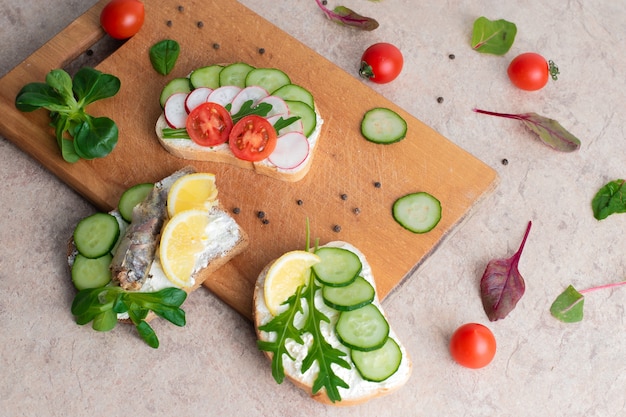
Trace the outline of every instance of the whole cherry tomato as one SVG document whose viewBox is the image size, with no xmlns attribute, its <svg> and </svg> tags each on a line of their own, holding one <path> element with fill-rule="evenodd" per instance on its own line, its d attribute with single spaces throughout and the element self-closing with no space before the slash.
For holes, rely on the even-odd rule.
<svg viewBox="0 0 626 417">
<path fill-rule="evenodd" d="M 556 81 L 559 71 L 552 61 L 548 62 L 544 57 L 536 53 L 522 53 L 512 60 L 507 71 L 509 78 L 514 85 L 523 90 L 532 91 L 538 90 L 544 87 L 547 83 L 550 76 Z"/>
<path fill-rule="evenodd" d="M 486 326 L 475 323 L 468 323 L 459 327 L 453 334 L 450 341 L 450 352 L 454 360 L 459 364 L 465 367 L 477 369 L 488 365 L 494 357 L 496 352 L 496 341 L 494 335 Z"/>
<path fill-rule="evenodd" d="M 373 82 L 381 84 L 393 81 L 401 72 L 403 65 L 403 56 L 400 50 L 394 45 L 387 43 L 376 43 L 367 48 L 362 56 L 359 72 L 360 77 L 366 78 Z"/>
<path fill-rule="evenodd" d="M 143 25 L 145 16 L 144 4 L 138 0 L 111 0 L 103 9 L 100 15 L 100 21 L 101 25 L 107 34 L 116 39 L 123 40 L 135 35 Z"/>
</svg>

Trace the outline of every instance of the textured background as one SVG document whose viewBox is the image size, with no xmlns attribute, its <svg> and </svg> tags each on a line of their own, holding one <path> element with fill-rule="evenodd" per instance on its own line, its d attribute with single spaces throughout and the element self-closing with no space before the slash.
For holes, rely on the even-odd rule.
<svg viewBox="0 0 626 417">
<path fill-rule="evenodd" d="M 153 323 L 163 345 L 155 352 L 136 339 L 134 328 L 122 327 L 103 335 L 75 325 L 69 310 L 73 292 L 64 261 L 64 243 L 78 220 L 95 209 L 7 140 L 0 140 L 0 347 L 0 411 L 9 416 L 152 415 L 350 415 L 499 416 L 546 415 L 619 416 L 626 411 L 626 345 L 625 318 L 626 288 L 587 294 L 584 321 L 565 325 L 550 317 L 549 306 L 569 283 L 580 289 L 626 279 L 626 215 L 616 215 L 597 223 L 589 205 L 594 193 L 609 180 L 626 177 L 624 45 L 626 34 L 626 5 L 614 1 L 558 2 L 524 1 L 523 7 L 510 1 L 412 2 L 408 0 L 365 1 L 361 0 L 329 1 L 329 6 L 344 5 L 377 19 L 381 26 L 373 32 L 359 32 L 328 22 L 312 0 L 240 1 L 354 76 L 363 49 L 377 41 L 394 42 L 405 54 L 405 71 L 393 83 L 373 88 L 497 170 L 501 181 L 496 191 L 470 217 L 384 305 L 391 322 L 413 356 L 414 375 L 401 391 L 350 410 L 319 405 L 288 383 L 276 386 L 263 356 L 256 348 L 251 325 L 205 290 L 197 291 L 185 304 L 189 323 L 182 330 L 161 322 Z M 6 73 L 92 5 L 94 1 L 54 0 L 46 2 L 0 0 L 0 76 Z M 509 318 L 489 324 L 481 306 L 478 283 L 488 260 L 511 255 L 517 249 L 528 219 L 534 223 L 519 267 L 528 287 L 525 295 Z M 446 345 L 455 328 L 466 321 L 488 324 L 497 338 L 498 352 L 492 364 L 481 370 L 463 369 L 451 360 Z M 533 111 L 557 120 L 583 141 L 579 152 L 564 155 L 547 149 L 517 122 L 475 114 L 472 107 L 517 113 Z M 533 94 L 515 89 L 506 76 L 507 63 L 519 53 L 533 50 L 558 63 L 561 73 L 560 80 Z M 518 24 L 516 43 L 505 57 L 477 54 L 469 45 L 473 20 L 483 15 L 491 19 L 505 18 Z"/>
</svg>

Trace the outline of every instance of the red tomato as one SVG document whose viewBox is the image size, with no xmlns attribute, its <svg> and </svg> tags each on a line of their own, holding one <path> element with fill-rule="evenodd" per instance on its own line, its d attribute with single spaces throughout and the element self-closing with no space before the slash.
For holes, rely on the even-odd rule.
<svg viewBox="0 0 626 417">
<path fill-rule="evenodd" d="M 253 162 L 260 161 L 268 157 L 272 153 L 276 146 L 277 140 L 277 135 L 275 129 L 265 118 L 255 115 L 250 115 L 243 118 L 236 123 L 231 132 L 229 138 L 229 145 L 232 152 L 237 158 Z"/>
<path fill-rule="evenodd" d="M 496 351 L 496 341 L 494 335 L 488 328 L 483 325 L 475 323 L 462 324 L 453 334 L 450 341 L 450 352 L 454 360 L 462 366 L 470 368 L 481 368 L 489 364 L 495 355 Z"/>
<path fill-rule="evenodd" d="M 535 53 L 523 53 L 512 60 L 507 71 L 509 78 L 514 85 L 523 90 L 532 91 L 538 90 L 544 87 L 547 83 L 551 72 L 551 68 L 544 57 Z"/>
<path fill-rule="evenodd" d="M 378 43 L 370 46 L 362 55 L 359 73 L 361 77 L 366 78 L 373 82 L 381 84 L 393 81 L 401 72 L 403 65 L 403 57 L 401 51 L 394 45 L 387 43 Z"/>
<path fill-rule="evenodd" d="M 101 25 L 108 35 L 116 39 L 123 40 L 135 35 L 139 31 L 143 24 L 145 16 L 144 4 L 138 0 L 111 0 L 103 9 L 100 16 L 100 21 Z"/>
<path fill-rule="evenodd" d="M 215 146 L 226 142 L 233 127 L 232 119 L 229 113 L 224 107 L 219 104 L 210 102 L 206 102 L 201 104 L 191 111 L 187 118 L 186 125 L 186 129 L 191 139 L 196 143 L 202 146 Z"/>
</svg>

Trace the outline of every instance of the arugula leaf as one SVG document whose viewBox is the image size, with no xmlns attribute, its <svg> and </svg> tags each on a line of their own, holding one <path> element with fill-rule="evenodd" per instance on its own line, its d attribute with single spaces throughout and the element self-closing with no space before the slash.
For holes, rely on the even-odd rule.
<svg viewBox="0 0 626 417">
<path fill-rule="evenodd" d="M 128 313 L 130 319 L 136 327 L 139 334 L 148 345 L 154 348 L 158 348 L 159 342 L 155 332 L 145 319 L 150 311 L 178 326 L 185 326 L 185 313 L 180 307 L 187 297 L 187 293 L 180 289 L 171 287 L 152 293 L 146 293 L 126 291 L 116 286 L 107 286 L 99 288 L 79 290 L 72 303 L 71 312 L 76 318 L 77 324 L 83 325 L 93 321 L 92 326 L 95 331 L 111 331 L 117 323 L 117 313 Z"/>
<path fill-rule="evenodd" d="M 335 374 L 331 366 L 334 363 L 346 369 L 351 369 L 350 364 L 342 358 L 346 353 L 338 349 L 332 347 L 325 339 L 321 330 L 321 321 L 330 324 L 330 319 L 315 307 L 315 293 L 322 288 L 315 284 L 315 275 L 313 272 L 310 277 L 310 281 L 304 292 L 304 297 L 307 304 L 309 313 L 305 321 L 302 331 L 311 333 L 313 337 L 313 343 L 302 363 L 302 373 L 306 372 L 316 361 L 319 366 L 319 372 L 314 381 L 312 388 L 312 394 L 316 394 L 321 388 L 325 388 L 327 396 L 332 402 L 341 401 L 341 396 L 337 387 L 349 388 L 348 384 Z"/>
<path fill-rule="evenodd" d="M 231 115 L 233 124 L 235 124 L 244 117 L 251 115 L 258 115 L 264 118 L 272 110 L 273 106 L 269 103 L 260 103 L 256 106 L 253 107 L 254 100 L 246 100 L 242 105 L 239 111 L 235 114 Z M 230 111 L 230 103 L 226 108 Z"/>
<path fill-rule="evenodd" d="M 29 112 L 42 108 L 46 109 L 50 112 L 51 124 L 54 128 L 58 146 L 65 161 L 72 163 L 77 162 L 81 157 L 88 159 L 103 157 L 109 154 L 117 144 L 118 138 L 118 130 L 116 125 L 112 120 L 105 117 L 94 118 L 85 112 L 85 106 L 98 100 L 114 96 L 120 90 L 120 80 L 115 76 L 103 73 L 92 68 L 84 67 L 79 69 L 72 80 L 68 73 L 61 69 L 53 69 L 46 75 L 46 83 L 31 83 L 24 86 L 16 96 L 15 105 L 20 111 Z"/>
<path fill-rule="evenodd" d="M 289 126 L 298 120 L 302 119 L 301 118 L 300 116 L 295 116 L 289 117 L 285 119 L 281 116 L 274 124 L 274 128 L 278 135 L 278 132 L 284 128 Z"/>
<path fill-rule="evenodd" d="M 483 16 L 475 20 L 473 28 L 471 44 L 473 49 L 482 53 L 488 53 L 498 55 L 503 55 L 507 53 L 514 42 L 517 31 L 516 25 L 503 19 L 497 20 L 490 20 Z"/>
<path fill-rule="evenodd" d="M 623 179 L 617 179 L 606 184 L 597 192 L 592 201 L 592 206 L 594 217 L 598 220 L 602 220 L 606 218 L 611 214 L 626 213 L 626 181 Z"/>
<path fill-rule="evenodd" d="M 316 2 L 319 7 L 324 13 L 329 20 L 333 21 L 346 26 L 350 26 L 359 29 L 369 31 L 375 30 L 380 25 L 375 19 L 363 16 L 344 6 L 339 6 L 331 10 L 324 6 L 321 0 L 316 0 Z"/>
<path fill-rule="evenodd" d="M 173 69 L 179 56 L 180 50 L 180 45 L 176 41 L 167 39 L 156 43 L 149 49 L 149 55 L 151 63 L 156 72 L 162 75 L 168 75 Z"/>
<path fill-rule="evenodd" d="M 287 350 L 285 342 L 289 339 L 293 340 L 299 344 L 305 344 L 301 337 L 301 331 L 295 327 L 294 322 L 297 313 L 303 313 L 303 308 L 300 300 L 303 287 L 302 286 L 297 289 L 296 293 L 285 302 L 289 307 L 283 312 L 264 325 L 259 326 L 259 330 L 267 332 L 276 332 L 276 341 L 266 341 L 258 340 L 257 345 L 260 350 L 272 353 L 272 374 L 276 382 L 280 385 L 283 381 L 285 376 L 283 362 L 283 355 L 286 354 L 289 358 L 294 359 Z"/>
</svg>

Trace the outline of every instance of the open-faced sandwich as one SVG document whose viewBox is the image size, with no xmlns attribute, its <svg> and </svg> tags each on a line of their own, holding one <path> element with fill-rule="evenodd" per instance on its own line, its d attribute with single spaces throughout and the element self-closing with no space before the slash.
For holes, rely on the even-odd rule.
<svg viewBox="0 0 626 417">
<path fill-rule="evenodd" d="M 372 271 L 363 254 L 349 243 L 337 241 L 312 250 L 288 252 L 269 264 L 259 275 L 254 292 L 254 323 L 258 339 L 258 346 L 272 362 L 271 368 L 274 379 L 280 384 L 286 377 L 318 401 L 335 405 L 355 405 L 389 393 L 405 384 L 411 375 L 412 366 L 408 353 L 390 326 L 377 296 Z"/>
<path fill-rule="evenodd" d="M 153 347 L 158 347 L 158 339 L 147 322 L 157 315 L 179 326 L 185 324 L 184 312 L 180 307 L 188 294 L 200 286 L 212 273 L 244 250 L 248 243 L 247 235 L 230 215 L 220 207 L 217 197 L 217 189 L 214 174 L 196 172 L 191 168 L 185 168 L 154 184 L 140 184 L 130 188 L 121 196 L 118 209 L 108 213 L 97 213 L 83 219 L 78 223 L 70 240 L 68 261 L 73 282 L 78 291 L 71 309 L 79 324 L 93 323 L 93 329 L 104 331 L 112 329 L 118 321 L 130 322 L 136 325 L 141 336 Z"/>
<path fill-rule="evenodd" d="M 255 68 L 243 62 L 227 65 L 212 65 L 194 70 L 187 78 L 175 78 L 166 85 L 160 96 L 160 105 L 164 109 L 156 123 L 156 134 L 163 147 L 173 155 L 185 159 L 229 163 L 240 167 L 254 170 L 260 174 L 286 181 L 297 181 L 303 178 L 310 169 L 315 149 L 318 143 L 323 121 L 318 111 L 311 93 L 303 87 L 292 83 L 288 75 L 276 68 Z"/>
</svg>

